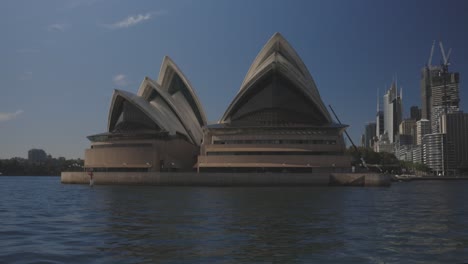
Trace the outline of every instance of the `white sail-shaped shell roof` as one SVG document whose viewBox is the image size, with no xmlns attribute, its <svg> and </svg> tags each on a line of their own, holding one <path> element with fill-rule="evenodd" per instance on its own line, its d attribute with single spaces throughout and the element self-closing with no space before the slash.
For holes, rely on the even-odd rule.
<svg viewBox="0 0 468 264">
<path fill-rule="evenodd" d="M 229 106 L 219 123 L 230 123 L 234 120 L 242 125 L 258 124 L 277 125 L 299 125 L 303 124 L 314 125 L 324 125 L 333 123 L 330 115 L 322 101 L 315 83 L 307 68 L 296 52 L 280 33 L 275 33 L 265 45 L 255 59 L 248 71 L 236 96 Z M 196 145 L 200 145 L 203 138 L 203 126 L 207 125 L 206 116 L 202 106 L 191 84 L 175 63 L 166 55 L 163 60 L 158 77 L 156 81 L 147 77 L 142 81 L 137 94 L 116 90 L 113 95 L 108 118 L 108 131 L 112 132 L 117 124 L 123 108 L 122 103 L 127 102 L 146 116 L 145 124 L 153 122 L 160 130 L 173 134 L 185 135 L 188 140 Z M 129 113 L 130 119 L 134 120 Z"/>
<path fill-rule="evenodd" d="M 112 98 L 109 114 L 108 123 L 108 132 L 112 131 L 122 109 L 121 104 L 125 101 L 133 105 L 140 110 L 153 121 L 161 130 L 169 132 L 171 134 L 181 134 L 186 136 L 193 144 L 198 145 L 201 143 L 203 136 L 202 128 L 206 123 L 206 117 L 200 102 L 188 80 L 170 58 L 166 56 L 163 61 L 157 82 L 147 77 L 143 81 L 140 86 L 137 94 L 116 90 Z"/>
<path fill-rule="evenodd" d="M 258 82 L 260 82 L 269 74 L 280 75 L 292 84 L 288 89 L 295 89 L 306 98 L 315 110 L 310 114 L 316 118 L 320 119 L 322 123 L 332 123 L 330 115 L 322 101 L 315 83 L 306 66 L 292 47 L 284 38 L 281 34 L 275 33 L 265 45 L 253 62 L 249 69 L 238 93 L 230 105 L 221 119 L 219 123 L 230 123 L 232 115 L 241 110 L 242 104 L 249 100 L 252 95 L 252 89 L 258 89 Z"/>
<path fill-rule="evenodd" d="M 162 64 L 158 78 L 158 82 L 163 90 L 170 93 L 177 105 L 184 108 L 190 108 L 190 111 L 194 113 L 201 127 L 207 124 L 206 116 L 204 112 L 203 107 L 198 98 L 191 84 L 188 79 L 170 57 L 165 56 Z M 173 87 L 177 84 L 180 86 L 178 87 Z M 179 81 L 182 83 L 176 83 Z"/>
<path fill-rule="evenodd" d="M 175 118 L 175 114 L 171 112 L 168 108 L 163 105 L 156 106 L 147 101 L 143 98 L 132 93 L 125 91 L 119 90 L 115 90 L 112 98 L 111 107 L 109 112 L 108 125 L 108 131 L 110 132 L 113 130 L 119 116 L 120 105 L 125 101 L 133 105 L 140 110 L 160 127 L 163 131 L 167 131 L 171 134 L 175 134 L 179 131 L 184 131 L 183 125 Z"/>
</svg>

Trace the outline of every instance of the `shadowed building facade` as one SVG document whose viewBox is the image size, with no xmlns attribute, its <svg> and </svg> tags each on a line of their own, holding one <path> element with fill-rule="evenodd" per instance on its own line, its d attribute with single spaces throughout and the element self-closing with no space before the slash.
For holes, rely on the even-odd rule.
<svg viewBox="0 0 468 264">
<path fill-rule="evenodd" d="M 453 156 L 448 156 L 454 160 L 447 160 L 448 165 L 446 169 L 448 171 L 454 171 L 454 173 L 464 172 L 468 171 L 468 113 L 458 112 L 456 113 L 447 113 L 441 117 L 441 132 L 446 135 L 447 143 L 446 141 L 448 152 Z"/>
<path fill-rule="evenodd" d="M 208 172 L 212 171 L 235 172 L 299 172 L 322 171 L 340 171 L 350 167 L 350 157 L 344 154 L 345 146 L 342 134 L 347 126 L 334 123 L 321 99 L 314 81 L 306 67 L 293 48 L 280 34 L 276 33 L 266 44 L 260 52 L 250 67 L 238 93 L 227 109 L 220 121 L 216 124 L 204 127 L 204 135 L 199 157 L 196 166 L 199 171 Z"/>
<path fill-rule="evenodd" d="M 432 109 L 438 106 L 443 106 L 459 108 L 459 100 L 460 102 L 459 93 L 459 73 L 455 72 L 444 72 L 441 66 L 427 66 L 422 69 L 421 80 L 422 113 L 422 118 L 427 119 L 432 121 L 433 116 Z"/>
</svg>

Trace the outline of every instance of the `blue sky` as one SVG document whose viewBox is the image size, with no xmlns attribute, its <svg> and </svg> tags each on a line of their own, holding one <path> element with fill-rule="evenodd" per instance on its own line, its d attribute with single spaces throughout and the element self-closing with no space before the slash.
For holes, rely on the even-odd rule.
<svg viewBox="0 0 468 264">
<path fill-rule="evenodd" d="M 113 89 L 121 89 L 136 92 L 145 75 L 156 80 L 163 56 L 168 55 L 175 61 L 192 83 L 202 103 L 209 121 L 217 121 L 236 94 L 252 61 L 273 33 L 280 31 L 298 52 L 314 78 L 325 104 L 331 104 L 343 122 L 350 125 L 349 132 L 356 142 L 366 122 L 374 120 L 376 105 L 377 88 L 382 95 L 396 74 L 403 89 L 403 103 L 407 116 L 411 105 L 421 105 L 419 92 L 420 70 L 427 61 L 433 40 L 441 39 L 447 49 L 453 48 L 451 70 L 461 72 L 461 108 L 467 112 L 468 94 L 464 80 L 468 73 L 468 1 L 332 1 L 218 1 L 119 1 L 103 0 L 33 1 L 11 0 L 0 3 L 0 158 L 25 157 L 30 148 L 42 148 L 54 157 L 81 158 L 89 143 L 85 136 L 106 131 L 109 104 Z M 438 48 L 433 59 L 434 64 L 441 61 Z"/>
</svg>

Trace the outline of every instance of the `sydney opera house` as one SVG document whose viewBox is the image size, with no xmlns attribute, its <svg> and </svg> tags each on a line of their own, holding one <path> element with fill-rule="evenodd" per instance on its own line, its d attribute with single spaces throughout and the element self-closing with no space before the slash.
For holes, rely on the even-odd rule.
<svg viewBox="0 0 468 264">
<path fill-rule="evenodd" d="M 203 108 L 191 84 L 174 62 L 168 57 L 164 58 L 157 81 L 145 76 L 136 94 L 119 90 L 114 91 L 109 111 L 107 132 L 87 137 L 91 142 L 91 147 L 85 151 L 85 167 L 96 171 L 139 172 L 189 171 L 208 172 L 321 172 L 344 171 L 350 168 L 350 157 L 344 154 L 345 146 L 342 134 L 347 126 L 334 122 L 321 99 L 318 89 L 309 71 L 293 48 L 280 34 L 275 33 L 256 57 L 246 75 L 237 94 L 217 124 L 208 124 Z"/>
</svg>

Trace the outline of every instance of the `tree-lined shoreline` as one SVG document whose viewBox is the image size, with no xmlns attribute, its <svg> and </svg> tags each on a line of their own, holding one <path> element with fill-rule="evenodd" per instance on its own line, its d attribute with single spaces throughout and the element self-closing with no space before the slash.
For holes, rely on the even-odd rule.
<svg viewBox="0 0 468 264">
<path fill-rule="evenodd" d="M 46 160 L 39 162 L 31 162 L 23 158 L 19 158 L 15 157 L 10 159 L 0 159 L 0 176 L 60 176 L 62 171 L 82 171 L 83 169 L 84 161 L 81 159 L 67 159 L 63 157 L 55 158 L 47 158 Z"/>
</svg>

